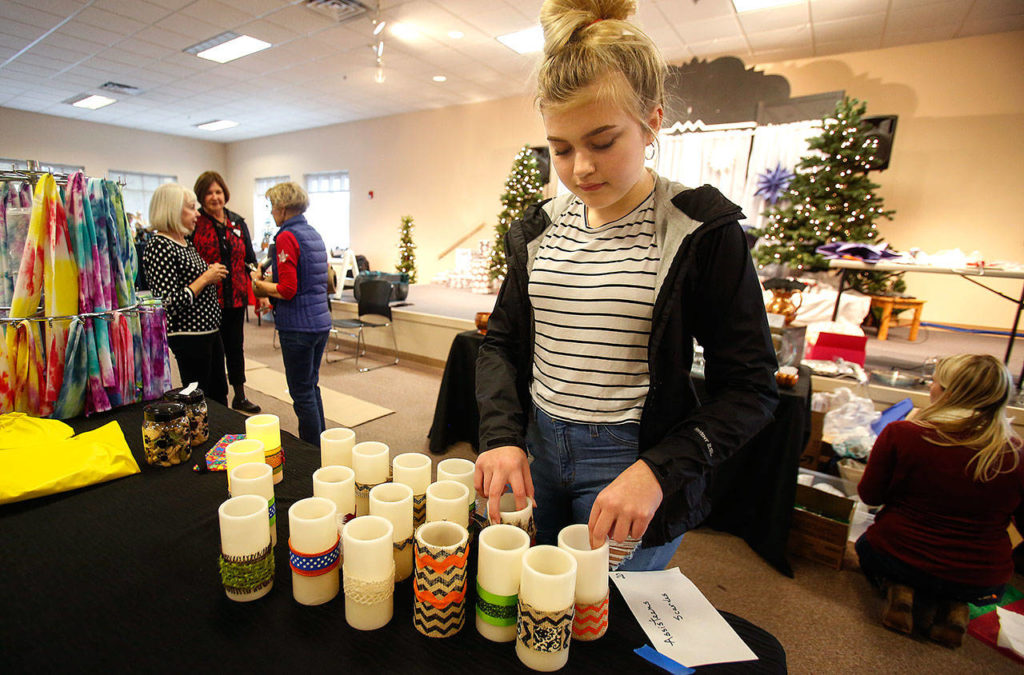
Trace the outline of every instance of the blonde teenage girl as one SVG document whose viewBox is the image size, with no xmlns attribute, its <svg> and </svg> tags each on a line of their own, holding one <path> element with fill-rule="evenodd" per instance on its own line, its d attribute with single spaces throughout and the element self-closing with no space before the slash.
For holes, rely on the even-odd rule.
<svg viewBox="0 0 1024 675">
<path fill-rule="evenodd" d="M 1024 524 L 1024 465 L 1021 461 L 1021 442 L 1011 429 L 1005 410 L 1013 388 L 1011 373 L 991 355 L 961 355 L 944 358 L 937 365 L 930 394 L 931 402 L 914 420 L 888 424 L 877 439 L 858 489 L 864 503 L 885 506 L 856 545 L 862 569 L 871 582 L 888 594 L 882 621 L 887 628 L 910 634 L 915 596 L 937 604 L 934 620 L 927 631 L 933 640 L 952 647 L 959 646 L 968 620 L 967 602 L 984 603 L 997 601 L 1012 574 L 1011 545 L 1007 530 L 1012 519 Z"/>
<path fill-rule="evenodd" d="M 686 530 L 699 524 L 709 512 L 706 485 L 710 471 L 769 422 L 778 398 L 773 373 L 777 366 L 756 276 L 738 220 L 742 212 L 710 186 L 690 190 L 644 168 L 645 151 L 655 143 L 664 112 L 664 63 L 650 39 L 626 18 L 635 11 L 635 2 L 622 0 L 546 0 L 540 12 L 546 41 L 537 97 L 558 177 L 572 194 L 545 202 L 512 227 L 505 241 L 508 269 L 477 364 L 477 395 L 481 418 L 481 454 L 477 462 L 476 488 L 487 497 L 492 520 L 497 516 L 499 496 L 509 485 L 519 506 L 533 496 L 539 543 L 553 543 L 561 526 L 588 522 L 593 541 L 643 539 L 642 547 L 622 569 L 664 568 Z M 690 378 L 694 337 L 704 346 L 709 397 L 698 402 Z"/>
</svg>

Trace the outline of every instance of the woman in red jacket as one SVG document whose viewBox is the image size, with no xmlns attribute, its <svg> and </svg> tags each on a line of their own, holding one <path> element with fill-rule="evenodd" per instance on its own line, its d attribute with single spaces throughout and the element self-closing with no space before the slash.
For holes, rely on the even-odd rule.
<svg viewBox="0 0 1024 675">
<path fill-rule="evenodd" d="M 919 606 L 935 603 L 935 615 L 928 632 L 930 639 L 950 647 L 960 646 L 968 619 L 967 603 L 996 602 L 1013 573 L 1011 545 L 1007 529 L 1012 519 L 1024 525 L 1024 464 L 1021 460 L 1021 441 L 1012 430 L 1005 411 L 1013 388 L 1013 378 L 1001 362 L 989 355 L 956 355 L 938 362 L 930 394 L 931 402 L 914 420 L 888 424 L 876 441 L 858 489 L 865 504 L 884 504 L 874 523 L 855 545 L 863 571 L 870 581 L 888 595 L 881 623 L 892 630 L 909 634 L 913 629 L 913 607 L 916 594 Z"/>
</svg>

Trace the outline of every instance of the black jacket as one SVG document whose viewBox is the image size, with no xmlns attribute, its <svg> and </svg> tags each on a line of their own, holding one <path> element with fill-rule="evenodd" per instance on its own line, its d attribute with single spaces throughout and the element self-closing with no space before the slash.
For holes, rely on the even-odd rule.
<svg viewBox="0 0 1024 675">
<path fill-rule="evenodd" d="M 656 280 L 656 295 L 648 353 L 650 384 L 640 423 L 639 456 L 653 469 L 665 496 L 643 539 L 646 546 L 659 545 L 700 524 L 711 507 L 705 492 L 709 473 L 771 421 L 778 397 L 774 374 L 777 366 L 759 286 L 743 232 L 738 223 L 741 210 L 709 185 L 692 190 L 658 177 L 655 189 L 655 221 L 663 257 Z M 553 213 L 560 211 L 569 195 L 528 208 L 524 218 L 513 225 L 504 241 L 509 272 L 500 290 L 477 361 L 477 399 L 480 416 L 480 450 L 511 445 L 526 449 L 525 430 L 532 407 L 530 392 L 534 337 L 533 314 L 527 287 L 532 260 Z M 708 400 L 698 401 L 690 377 L 694 337 L 704 348 Z"/>
</svg>

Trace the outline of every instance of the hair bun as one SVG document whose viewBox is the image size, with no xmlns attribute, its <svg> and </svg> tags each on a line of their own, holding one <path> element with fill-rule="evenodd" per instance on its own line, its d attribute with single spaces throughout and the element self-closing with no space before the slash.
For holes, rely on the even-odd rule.
<svg viewBox="0 0 1024 675">
<path fill-rule="evenodd" d="M 579 31 L 597 22 L 606 20 L 625 21 L 637 11 L 636 0 L 545 0 L 540 12 L 540 20 L 545 36 L 545 53 L 548 54 L 561 48 Z"/>
</svg>

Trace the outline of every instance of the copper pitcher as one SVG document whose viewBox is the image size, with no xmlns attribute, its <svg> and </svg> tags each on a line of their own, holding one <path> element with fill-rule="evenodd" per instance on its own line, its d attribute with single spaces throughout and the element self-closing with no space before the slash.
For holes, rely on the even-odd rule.
<svg viewBox="0 0 1024 675">
<path fill-rule="evenodd" d="M 785 318 L 784 325 L 789 325 L 795 318 L 802 303 L 802 296 L 799 290 L 793 289 L 775 288 L 771 290 L 773 296 L 766 306 L 766 313 L 782 314 Z"/>
</svg>

